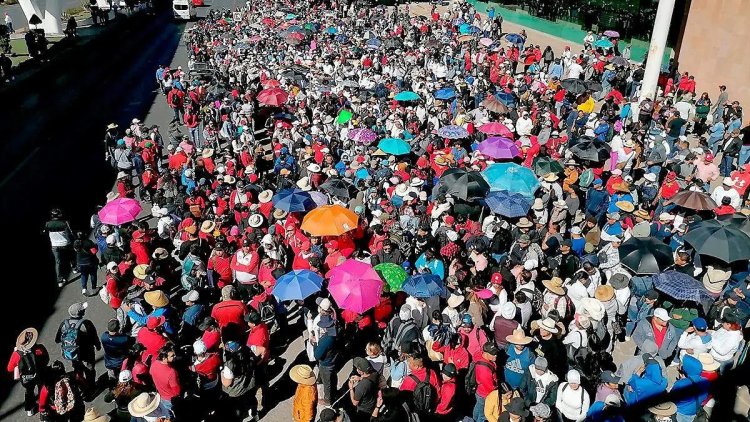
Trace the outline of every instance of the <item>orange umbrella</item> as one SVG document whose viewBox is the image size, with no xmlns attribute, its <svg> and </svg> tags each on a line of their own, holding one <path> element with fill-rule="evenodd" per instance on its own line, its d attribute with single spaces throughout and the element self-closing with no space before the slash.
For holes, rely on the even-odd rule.
<svg viewBox="0 0 750 422">
<path fill-rule="evenodd" d="M 302 230 L 314 236 L 339 236 L 358 227 L 358 216 L 353 212 L 346 208 L 339 205 L 323 205 L 309 212 L 304 218 L 301 227 Z"/>
</svg>

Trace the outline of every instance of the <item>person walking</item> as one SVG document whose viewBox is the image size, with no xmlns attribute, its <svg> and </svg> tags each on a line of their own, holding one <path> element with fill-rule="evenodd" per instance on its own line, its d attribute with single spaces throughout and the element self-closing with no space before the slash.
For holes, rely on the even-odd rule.
<svg viewBox="0 0 750 422">
<path fill-rule="evenodd" d="M 34 328 L 27 328 L 21 332 L 16 341 L 16 345 L 7 365 L 7 371 L 13 374 L 14 378 L 19 380 L 25 391 L 24 398 L 24 406 L 27 416 L 32 416 L 37 405 L 38 395 L 42 385 L 42 376 L 46 373 L 46 368 L 49 363 L 49 355 L 45 347 L 41 344 L 37 343 L 38 339 L 38 331 Z"/>
<path fill-rule="evenodd" d="M 116 319 L 111 319 L 107 325 L 107 331 L 101 335 L 101 342 L 104 352 L 105 367 L 108 373 L 110 383 L 114 384 L 117 381 L 120 370 L 124 361 L 128 354 L 130 349 L 134 342 L 133 338 L 120 332 L 120 322 Z"/>
<path fill-rule="evenodd" d="M 289 376 L 297 385 L 293 399 L 292 419 L 296 422 L 313 422 L 315 417 L 318 392 L 316 382 L 316 378 L 312 368 L 308 365 L 296 365 L 291 368 L 289 372 Z"/>
<path fill-rule="evenodd" d="M 51 210 L 50 215 L 50 219 L 45 225 L 43 232 L 49 236 L 52 252 L 55 262 L 55 271 L 58 284 L 60 288 L 66 283 L 68 274 L 72 267 L 72 258 L 73 234 L 68 221 L 64 220 L 61 209 L 56 208 Z M 77 272 L 77 268 L 72 271 Z"/>
<path fill-rule="evenodd" d="M 94 324 L 89 320 L 83 317 L 88 306 L 88 302 L 77 302 L 70 305 L 68 309 L 69 318 L 62 321 L 55 336 L 55 342 L 60 344 L 62 355 L 64 359 L 71 361 L 74 373 L 83 381 L 82 389 L 85 396 L 94 392 L 96 379 L 95 361 L 95 350 L 101 350 L 102 346 Z"/>
<path fill-rule="evenodd" d="M 153 381 L 155 387 L 161 398 L 161 405 L 165 408 L 174 414 L 174 401 L 181 398 L 183 390 L 178 372 L 174 365 L 174 361 L 176 357 L 176 352 L 173 344 L 168 343 L 160 349 L 158 353 L 157 358 L 152 364 L 149 372 Z"/>
<path fill-rule="evenodd" d="M 330 315 L 324 315 L 319 319 L 318 326 L 321 330 L 317 343 L 314 348 L 314 358 L 318 362 L 319 370 L 319 377 L 323 386 L 324 398 L 320 400 L 320 404 L 325 406 L 331 403 L 333 392 L 337 385 L 337 381 L 336 364 L 339 352 L 337 344 L 337 330 L 335 325 L 335 321 Z"/>
</svg>

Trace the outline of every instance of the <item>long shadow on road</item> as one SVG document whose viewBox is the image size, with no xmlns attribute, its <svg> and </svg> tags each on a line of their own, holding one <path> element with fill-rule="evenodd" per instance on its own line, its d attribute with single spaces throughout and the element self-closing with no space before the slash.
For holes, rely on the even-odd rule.
<svg viewBox="0 0 750 422">
<path fill-rule="evenodd" d="M 52 206 L 63 209 L 74 230 L 88 231 L 89 218 L 98 204 L 102 204 L 114 178 L 113 172 L 104 161 L 103 134 L 107 123 L 116 122 L 122 127 L 134 117 L 143 117 L 153 102 L 155 95 L 154 71 L 159 64 L 170 63 L 178 47 L 184 25 L 173 23 L 170 10 L 154 16 L 139 16 L 120 23 L 83 47 L 62 55 L 25 83 L 0 93 L 3 106 L 0 115 L 0 218 L 3 229 L 0 265 L 3 271 L 0 317 L 4 327 L 0 331 L 0 359 L 8 359 L 18 331 L 28 326 L 41 327 L 52 313 L 58 296 L 48 239 L 40 231 Z M 0 404 L 6 400 L 12 383 L 8 375 L 0 378 Z"/>
</svg>

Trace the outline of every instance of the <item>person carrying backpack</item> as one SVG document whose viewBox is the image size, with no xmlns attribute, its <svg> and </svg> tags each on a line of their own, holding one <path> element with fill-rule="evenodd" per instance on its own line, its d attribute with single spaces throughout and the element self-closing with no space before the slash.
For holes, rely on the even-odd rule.
<svg viewBox="0 0 750 422">
<path fill-rule="evenodd" d="M 407 351 L 412 353 L 408 353 L 407 363 L 410 373 L 404 379 L 400 387 L 400 391 L 407 391 L 412 392 L 412 400 L 410 404 L 410 409 L 422 417 L 426 417 L 434 413 L 439 402 L 440 380 L 438 372 L 436 370 L 425 367 L 424 362 L 424 354 L 419 351 L 414 347 L 407 347 Z"/>
<path fill-rule="evenodd" d="M 63 363 L 59 361 L 55 361 L 47 372 L 42 383 L 39 396 L 39 403 L 40 421 L 45 422 L 77 422 L 83 420 L 85 409 L 84 402 L 79 385 L 75 380 L 75 375 L 72 373 L 67 373 Z"/>
<path fill-rule="evenodd" d="M 497 388 L 497 373 L 496 360 L 499 350 L 494 342 L 487 342 L 483 346 L 481 355 L 470 365 L 466 378 L 466 386 L 467 394 L 475 396 L 476 400 L 472 415 L 475 422 L 485 422 L 485 402 L 488 395 Z"/>
<path fill-rule="evenodd" d="M 42 381 L 41 377 L 45 370 L 49 362 L 49 356 L 46 348 L 42 345 L 37 343 L 38 337 L 38 331 L 34 328 L 27 328 L 21 332 L 16 341 L 16 345 L 7 366 L 8 372 L 14 373 L 14 379 L 18 379 L 21 383 L 25 390 L 24 405 L 28 417 L 33 415 L 37 400 L 37 389 L 41 389 Z"/>
<path fill-rule="evenodd" d="M 95 363 L 95 349 L 100 350 L 102 346 L 95 327 L 92 322 L 83 317 L 88 306 L 88 302 L 76 302 L 69 306 L 68 311 L 70 317 L 62 321 L 55 336 L 55 342 L 60 344 L 63 357 L 72 362 L 73 372 L 83 380 L 85 390 L 90 391 L 94 389 L 96 380 Z"/>
</svg>

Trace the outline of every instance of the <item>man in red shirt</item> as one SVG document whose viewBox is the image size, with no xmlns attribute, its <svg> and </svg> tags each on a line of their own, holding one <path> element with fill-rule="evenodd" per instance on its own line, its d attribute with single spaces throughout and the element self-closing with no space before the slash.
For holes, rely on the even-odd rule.
<svg viewBox="0 0 750 422">
<path fill-rule="evenodd" d="M 260 313 L 253 310 L 248 312 L 244 319 L 246 321 L 249 328 L 249 333 L 247 341 L 247 345 L 256 356 L 260 357 L 259 364 L 266 364 L 270 357 L 270 332 L 268 327 L 261 319 Z"/>
<path fill-rule="evenodd" d="M 455 420 L 456 378 L 458 372 L 456 366 L 451 363 L 447 363 L 442 370 L 442 385 L 438 395 L 439 395 L 440 399 L 435 412 L 438 416 L 438 421 L 451 421 Z"/>
<path fill-rule="evenodd" d="M 209 258 L 207 267 L 209 274 L 209 282 L 222 290 L 225 286 L 231 285 L 233 280 L 231 264 L 231 258 L 227 256 L 224 243 L 218 242 L 215 247 L 213 255 Z"/>
<path fill-rule="evenodd" d="M 200 339 L 193 342 L 193 351 L 195 355 L 195 360 L 191 369 L 199 376 L 201 390 L 208 391 L 216 387 L 218 383 L 218 379 L 219 369 L 222 363 L 221 359 L 218 353 L 214 352 L 209 352 L 204 342 Z"/>
<path fill-rule="evenodd" d="M 325 264 L 324 268 L 326 272 L 332 269 L 345 261 L 345 257 L 341 253 L 339 250 L 339 243 L 335 240 L 331 240 L 324 245 L 327 252 L 327 256 L 325 260 Z"/>
<path fill-rule="evenodd" d="M 145 350 L 142 355 L 141 360 L 146 363 L 151 356 L 155 356 L 162 347 L 167 344 L 168 340 L 161 332 L 160 327 L 165 323 L 165 318 L 160 316 L 159 317 L 149 316 L 146 321 L 146 327 L 139 329 L 136 339 L 136 342 L 144 346 Z"/>
<path fill-rule="evenodd" d="M 420 354 L 414 353 L 406 353 L 410 355 L 407 360 L 407 363 L 411 373 L 404 379 L 400 387 L 400 391 L 414 391 L 418 383 L 423 382 L 429 377 L 429 383 L 434 387 L 436 392 L 440 393 L 440 381 L 437 372 L 424 366 L 423 358 Z M 413 352 L 412 348 L 402 346 L 402 348 L 408 352 Z M 439 393 L 436 399 L 436 404 L 440 402 Z"/>
<path fill-rule="evenodd" d="M 486 397 L 497 388 L 497 370 L 495 361 L 499 351 L 494 342 L 486 342 L 483 347 L 481 356 L 478 356 L 475 365 L 475 373 L 477 385 L 477 389 L 475 394 L 476 398 L 476 403 L 474 407 L 473 414 L 474 420 L 484 420 L 484 410 Z"/>
<path fill-rule="evenodd" d="M 169 344 L 163 347 L 159 350 L 157 360 L 152 363 L 149 371 L 155 387 L 161 398 L 160 405 L 171 412 L 173 404 L 172 400 L 182 394 L 178 371 L 171 365 L 176 355 L 173 345 Z"/>
<path fill-rule="evenodd" d="M 238 338 L 240 333 L 244 330 L 244 318 L 247 313 L 247 308 L 243 302 L 235 299 L 236 293 L 235 288 L 230 285 L 222 288 L 221 293 L 222 301 L 214 305 L 212 310 L 211 315 L 217 322 L 222 331 L 223 337 L 230 333 L 235 335 L 233 339 Z"/>
</svg>

